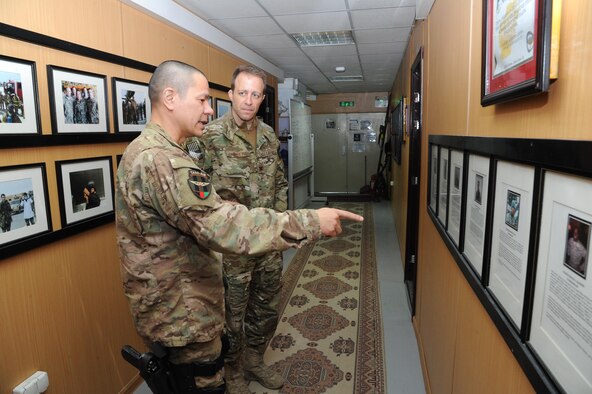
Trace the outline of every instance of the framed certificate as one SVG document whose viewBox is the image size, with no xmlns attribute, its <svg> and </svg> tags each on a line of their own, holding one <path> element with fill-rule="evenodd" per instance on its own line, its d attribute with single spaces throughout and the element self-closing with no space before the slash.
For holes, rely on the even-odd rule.
<svg viewBox="0 0 592 394">
<path fill-rule="evenodd" d="M 445 227 L 447 226 L 448 202 L 448 195 L 449 173 L 449 148 L 440 147 L 439 166 L 439 178 L 438 201 L 438 218 Z"/>
<path fill-rule="evenodd" d="M 497 165 L 497 172 L 495 188 L 489 283 L 489 288 L 519 330 L 521 326 L 527 268 L 527 261 L 530 236 L 530 228 L 534 181 L 534 167 L 501 161 Z"/>
<path fill-rule="evenodd" d="M 547 171 L 544 178 L 543 202 L 540 226 L 540 235 L 530 337 L 530 344 L 555 378 L 567 392 L 579 393 L 592 392 L 592 382 L 590 378 L 592 369 L 592 286 L 590 270 L 590 240 L 592 229 L 592 208 L 588 200 L 592 193 L 592 180 L 571 175 Z"/>
<path fill-rule="evenodd" d="M 511 0 L 483 0 L 482 86 L 481 103 L 484 106 L 511 100 L 528 95 L 547 91 L 550 85 L 551 19 L 552 0 L 522 0 L 518 2 Z"/>
<path fill-rule="evenodd" d="M 431 156 L 430 165 L 430 184 L 429 205 L 430 209 L 435 213 L 437 212 L 438 186 L 438 156 L 439 146 L 432 144 L 430 147 L 430 158 Z"/>
<path fill-rule="evenodd" d="M 450 155 L 450 185 L 449 202 L 448 225 L 448 233 L 458 248 L 460 244 L 460 233 L 461 221 L 462 199 L 463 177 L 463 152 L 456 150 L 451 150 Z"/>
<path fill-rule="evenodd" d="M 470 154 L 468 159 L 467 195 L 466 202 L 466 210 L 464 248 L 463 253 L 471 265 L 480 276 L 482 275 L 483 259 L 485 236 L 486 217 L 487 213 L 489 174 L 490 158 L 472 154 Z"/>
</svg>

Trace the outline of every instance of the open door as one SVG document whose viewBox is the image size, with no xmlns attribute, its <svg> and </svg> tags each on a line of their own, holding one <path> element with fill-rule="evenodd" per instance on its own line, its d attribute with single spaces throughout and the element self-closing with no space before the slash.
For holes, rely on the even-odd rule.
<svg viewBox="0 0 592 394">
<path fill-rule="evenodd" d="M 407 211 L 405 253 L 405 273 L 404 278 L 408 293 L 412 317 L 415 313 L 418 250 L 419 222 L 420 177 L 421 151 L 421 136 L 422 124 L 421 120 L 422 96 L 422 67 L 423 51 L 421 48 L 411 68 L 411 88 L 409 126 L 409 161 Z"/>
</svg>

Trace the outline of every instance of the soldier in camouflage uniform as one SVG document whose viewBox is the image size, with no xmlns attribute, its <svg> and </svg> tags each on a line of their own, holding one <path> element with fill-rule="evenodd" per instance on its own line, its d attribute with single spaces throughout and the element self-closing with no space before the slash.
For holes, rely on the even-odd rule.
<svg viewBox="0 0 592 394">
<path fill-rule="evenodd" d="M 189 376 L 197 394 L 223 392 L 223 370 L 221 362 L 221 335 L 224 323 L 224 305 L 222 267 L 216 252 L 256 255 L 298 246 L 324 235 L 332 236 L 341 232 L 340 219 L 363 220 L 360 216 L 349 212 L 326 208 L 278 213 L 268 209 L 248 210 L 245 206 L 223 201 L 211 186 L 208 175 L 201 170 L 182 147 L 187 137 L 202 135 L 207 119 L 213 112 L 208 102 L 209 93 L 207 79 L 198 69 L 180 62 L 166 61 L 156 69 L 149 84 L 149 94 L 152 104 L 152 119 L 140 135 L 126 148 L 118 168 L 115 197 L 117 239 L 121 260 L 121 271 L 124 288 L 138 333 L 148 344 L 158 342 L 167 348 L 176 380 Z"/>
<path fill-rule="evenodd" d="M 239 66 L 232 75 L 231 89 L 228 93 L 232 103 L 232 110 L 209 124 L 201 140 L 204 168 L 212 174 L 212 182 L 221 198 L 238 202 L 250 208 L 267 208 L 282 212 L 287 209 L 287 192 L 288 186 L 279 154 L 279 141 L 273 129 L 255 117 L 263 100 L 266 83 L 266 73 L 255 66 Z M 226 288 L 226 324 L 230 347 L 225 359 L 227 389 L 229 393 L 248 393 L 248 383 L 245 378 L 258 381 L 267 388 L 278 389 L 283 386 L 283 378 L 263 363 L 263 354 L 277 327 L 282 268 L 282 255 L 278 250 L 267 254 L 253 257 L 225 254 L 223 258 Z"/>
<path fill-rule="evenodd" d="M 85 99 L 86 105 L 87 123 L 92 124 L 99 124 L 99 110 L 97 101 L 95 97 L 93 89 L 88 89 L 87 94 L 88 92 L 88 97 Z"/>
</svg>

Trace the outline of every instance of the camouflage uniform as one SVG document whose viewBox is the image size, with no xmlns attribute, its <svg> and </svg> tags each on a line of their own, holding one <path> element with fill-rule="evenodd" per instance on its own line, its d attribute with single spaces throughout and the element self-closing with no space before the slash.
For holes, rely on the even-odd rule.
<svg viewBox="0 0 592 394">
<path fill-rule="evenodd" d="M 204 160 L 207 166 L 212 166 L 212 182 L 221 198 L 235 200 L 251 208 L 259 207 L 273 209 L 281 212 L 287 210 L 287 194 L 288 184 L 284 173 L 283 162 L 278 153 L 280 143 L 273 129 L 255 118 L 257 145 L 253 147 L 243 131 L 236 124 L 231 112 L 207 125 L 205 133 L 201 140 L 204 146 Z M 224 254 L 224 271 L 227 287 L 226 296 L 226 311 L 227 333 L 230 340 L 230 348 L 226 358 L 227 363 L 237 363 L 245 347 L 263 354 L 277 327 L 281 285 L 282 263 L 281 252 L 275 251 L 264 255 L 252 257 Z"/>
<path fill-rule="evenodd" d="M 63 98 L 64 120 L 65 124 L 73 124 L 74 122 L 74 102 L 75 100 L 69 95 L 64 93 Z"/>
<path fill-rule="evenodd" d="M 266 209 L 247 210 L 245 206 L 223 202 L 209 184 L 209 178 L 176 142 L 157 124 L 149 123 L 139 137 L 128 146 L 118 167 L 115 198 L 117 237 L 121 260 L 121 271 L 124 288 L 138 333 L 146 342 L 159 342 L 167 347 L 173 347 L 172 352 L 178 362 L 215 360 L 220 354 L 220 337 L 224 322 L 224 294 L 221 264 L 217 252 L 257 255 L 274 250 L 282 250 L 319 238 L 321 234 L 318 216 L 314 211 L 308 210 L 279 213 Z M 191 348 L 190 353 L 198 355 L 192 360 L 177 356 L 181 347 Z M 222 376 L 217 376 L 214 382 L 197 382 L 202 387 L 220 385 Z M 194 348 L 203 343 L 209 352 Z"/>
</svg>

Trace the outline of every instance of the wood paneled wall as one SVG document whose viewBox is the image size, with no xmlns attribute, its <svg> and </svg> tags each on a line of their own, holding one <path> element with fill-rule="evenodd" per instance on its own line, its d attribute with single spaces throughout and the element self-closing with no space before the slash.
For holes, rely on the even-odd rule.
<svg viewBox="0 0 592 394">
<path fill-rule="evenodd" d="M 135 370 L 122 359 L 120 352 L 122 346 L 127 343 L 143 350 L 143 345 L 135 331 L 121 284 L 114 225 L 108 224 L 0 261 L 0 393 L 6 393 L 37 370 L 48 371 L 50 384 L 47 393 L 83 393 L 96 394 L 130 392 L 140 381 Z M 168 59 L 182 60 L 198 67 L 215 83 L 229 87 L 231 74 L 241 60 L 171 27 L 115 0 L 87 0 L 78 2 L 66 0 L 29 0 L 20 2 L 0 0 L 0 22 L 154 65 Z M 150 73 L 75 55 L 0 36 L 0 54 L 36 61 L 42 134 L 52 134 L 51 126 L 46 65 L 51 64 L 106 75 L 108 79 L 108 100 L 111 133 L 113 129 L 110 77 L 117 77 L 148 82 Z M 61 228 L 55 161 L 112 155 L 115 168 L 115 155 L 123 153 L 126 143 L 97 144 L 9 149 L 0 149 L 0 167 L 39 162 L 46 162 L 51 217 L 54 231 Z M 211 90 L 212 96 L 227 99 L 227 93 Z M 277 79 L 270 75 L 269 84 L 277 90 Z"/>
<path fill-rule="evenodd" d="M 409 96 L 410 68 L 420 47 L 424 52 L 422 141 L 420 211 L 420 229 L 416 315 L 414 320 L 428 391 L 432 393 L 470 393 L 486 391 L 493 393 L 533 393 L 533 388 L 485 310 L 466 281 L 427 214 L 427 142 L 430 134 L 523 138 L 577 139 L 592 140 L 592 112 L 586 109 L 592 101 L 592 76 L 588 70 L 592 60 L 592 41 L 585 38 L 592 37 L 592 3 L 586 0 L 563 1 L 559 61 L 559 78 L 551 86 L 549 92 L 507 103 L 484 107 L 480 106 L 481 78 L 481 36 L 482 0 L 437 0 L 426 20 L 416 22 L 406 54 L 392 90 L 393 97 Z M 402 218 L 406 214 L 405 196 L 393 196 L 392 205 L 400 244 L 404 245 L 406 236 Z M 397 185 L 392 192 L 407 194 L 406 186 Z M 398 171 L 407 171 L 402 164 L 400 170 L 394 166 L 393 173 L 396 181 Z M 408 161 L 407 148 L 403 145 L 403 161 Z"/>
</svg>

